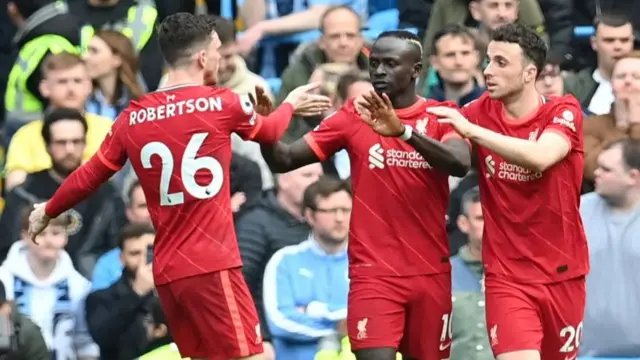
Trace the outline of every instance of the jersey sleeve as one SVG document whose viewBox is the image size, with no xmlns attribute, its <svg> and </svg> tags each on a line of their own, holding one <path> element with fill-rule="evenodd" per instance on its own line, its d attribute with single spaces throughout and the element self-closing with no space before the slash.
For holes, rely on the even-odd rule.
<svg viewBox="0 0 640 360">
<path fill-rule="evenodd" d="M 107 134 L 100 147 L 97 153 L 98 157 L 105 166 L 114 171 L 118 171 L 125 165 L 127 158 L 125 144 L 127 125 L 126 123 L 128 115 L 128 111 L 123 111 L 113 123 L 111 129 Z"/>
<path fill-rule="evenodd" d="M 228 110 L 231 121 L 231 131 L 236 133 L 244 140 L 250 140 L 254 138 L 259 131 L 262 124 L 262 118 L 255 112 L 254 107 L 248 95 L 238 95 L 229 91 L 225 96 L 225 100 L 227 100 L 229 104 Z"/>
<path fill-rule="evenodd" d="M 304 136 L 304 138 L 319 160 L 323 161 L 335 154 L 337 152 L 346 147 L 346 142 L 348 137 L 348 133 L 350 125 L 354 120 L 354 113 L 347 110 L 344 105 L 342 108 L 326 117 L 318 126 Z"/>
<path fill-rule="evenodd" d="M 571 149 L 577 148 L 581 147 L 581 142 L 583 122 L 583 113 L 576 99 L 571 99 L 565 100 L 562 98 L 564 101 L 559 102 L 559 104 L 553 107 L 548 115 L 549 121 L 542 131 L 544 132 L 554 132 L 562 136 L 569 144 Z"/>
</svg>

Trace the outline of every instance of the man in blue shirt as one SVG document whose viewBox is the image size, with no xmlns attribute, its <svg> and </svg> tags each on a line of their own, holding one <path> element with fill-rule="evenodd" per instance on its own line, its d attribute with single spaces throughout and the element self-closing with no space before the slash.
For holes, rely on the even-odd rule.
<svg viewBox="0 0 640 360">
<path fill-rule="evenodd" d="M 337 333 L 338 323 L 346 318 L 347 298 L 349 284 L 348 275 L 347 240 L 352 203 L 351 189 L 348 183 L 331 177 L 323 177 L 305 190 L 303 201 L 303 213 L 312 230 L 307 240 L 297 245 L 288 246 L 276 252 L 267 265 L 265 273 L 263 290 L 264 304 L 275 350 L 278 360 L 305 360 L 312 359 L 317 351 L 319 340 Z"/>
</svg>

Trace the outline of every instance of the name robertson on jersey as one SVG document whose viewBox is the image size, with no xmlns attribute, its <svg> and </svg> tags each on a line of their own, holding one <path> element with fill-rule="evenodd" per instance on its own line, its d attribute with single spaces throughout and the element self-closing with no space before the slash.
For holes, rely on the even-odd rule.
<svg viewBox="0 0 640 360">
<path fill-rule="evenodd" d="M 203 112 L 222 111 L 222 99 L 219 97 L 201 97 L 199 98 L 184 100 L 173 103 L 171 102 L 166 104 L 133 111 L 129 115 L 129 125 L 131 126 L 141 123 L 151 121 L 162 120 L 173 117 Z"/>
</svg>

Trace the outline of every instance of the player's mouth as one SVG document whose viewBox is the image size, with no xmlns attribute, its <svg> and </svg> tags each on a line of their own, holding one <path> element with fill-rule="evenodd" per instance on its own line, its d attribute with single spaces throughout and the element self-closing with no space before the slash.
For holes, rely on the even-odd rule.
<svg viewBox="0 0 640 360">
<path fill-rule="evenodd" d="M 387 89 L 389 86 L 389 82 L 385 81 L 373 81 L 372 84 L 375 90 L 380 90 Z"/>
<path fill-rule="evenodd" d="M 487 82 L 486 85 L 487 90 L 492 91 L 496 89 L 497 85 L 496 83 L 491 82 Z"/>
</svg>

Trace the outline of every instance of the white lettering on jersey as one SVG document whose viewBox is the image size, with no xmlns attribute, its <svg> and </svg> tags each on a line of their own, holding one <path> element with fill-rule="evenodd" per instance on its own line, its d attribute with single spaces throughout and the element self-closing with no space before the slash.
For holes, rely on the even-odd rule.
<svg viewBox="0 0 640 360">
<path fill-rule="evenodd" d="M 173 103 L 172 102 L 154 107 L 150 107 L 135 111 L 132 111 L 129 116 L 129 125 L 131 126 L 145 122 L 165 119 L 199 112 L 222 111 L 222 99 L 219 97 L 201 97 L 199 98 L 184 100 Z"/>
</svg>

